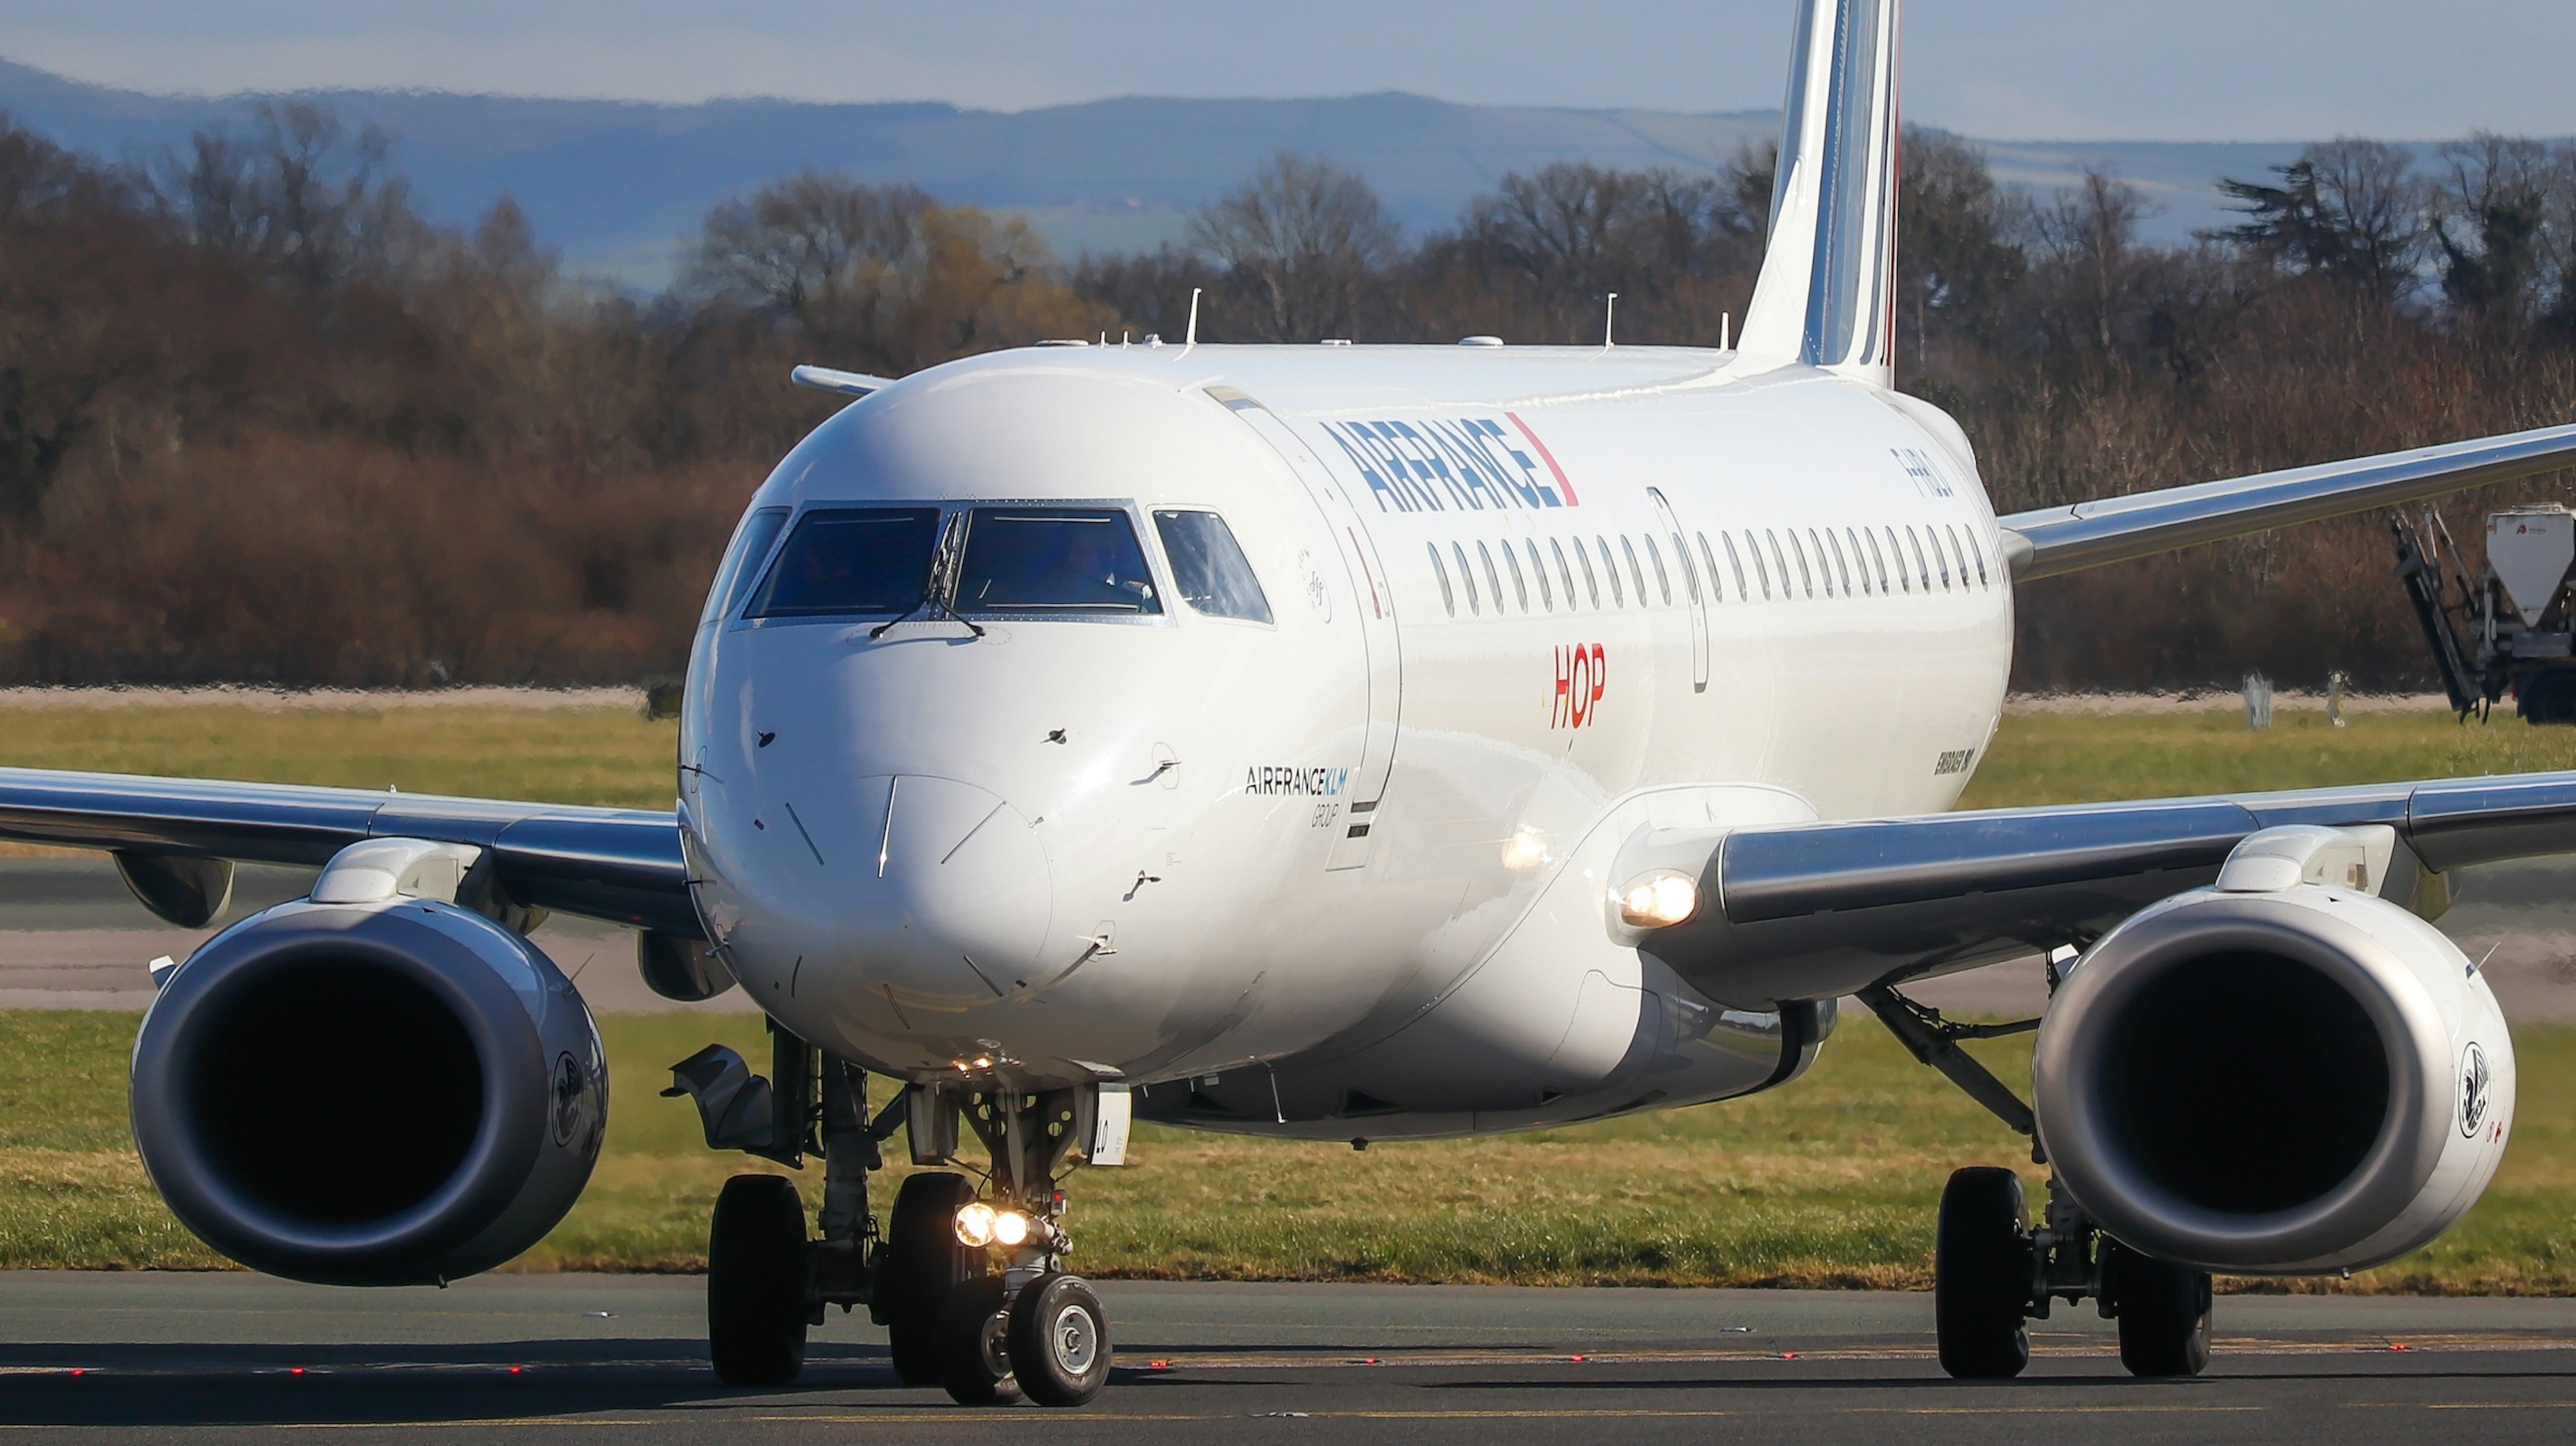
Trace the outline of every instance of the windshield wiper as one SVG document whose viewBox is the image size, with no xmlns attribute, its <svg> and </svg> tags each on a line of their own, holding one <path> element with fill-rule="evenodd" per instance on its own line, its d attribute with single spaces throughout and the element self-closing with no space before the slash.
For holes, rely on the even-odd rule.
<svg viewBox="0 0 2576 1446">
<path fill-rule="evenodd" d="M 943 531 L 923 599 L 904 614 L 872 629 L 868 635 L 871 641 L 879 640 L 892 628 L 925 613 L 924 622 L 955 622 L 964 627 L 978 640 L 986 636 L 985 628 L 955 613 L 952 603 L 957 571 L 962 552 L 964 524 L 964 512 L 952 512 Z"/>
</svg>

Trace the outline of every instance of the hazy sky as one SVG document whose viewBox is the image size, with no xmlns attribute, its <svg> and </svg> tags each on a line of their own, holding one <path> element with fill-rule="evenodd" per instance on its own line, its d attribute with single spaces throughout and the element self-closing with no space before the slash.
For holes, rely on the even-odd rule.
<svg viewBox="0 0 2576 1446">
<path fill-rule="evenodd" d="M 95 81 L 168 92 L 366 86 L 677 100 L 752 94 L 833 100 L 938 99 L 1009 110 L 1114 95 L 1307 96 L 1399 89 L 1467 102 L 1732 111 L 1777 105 L 1786 59 L 1789 0 L 1001 0 L 508 0 L 0 0 L 0 56 Z M 2426 139 L 2485 129 L 2576 134 L 2576 18 L 2563 0 L 1917 0 L 1908 8 L 1908 116 L 1992 138 L 2295 139 L 2345 132 Z"/>
</svg>

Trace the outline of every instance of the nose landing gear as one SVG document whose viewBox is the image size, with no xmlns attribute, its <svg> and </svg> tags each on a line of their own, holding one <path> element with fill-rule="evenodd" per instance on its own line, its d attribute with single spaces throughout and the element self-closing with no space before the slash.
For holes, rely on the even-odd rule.
<svg viewBox="0 0 2576 1446">
<path fill-rule="evenodd" d="M 1096 1087 L 1032 1092 L 914 1085 L 872 1122 L 867 1119 L 863 1072 L 774 1028 L 777 1084 L 749 1074 L 732 1051 L 713 1048 L 683 1063 L 673 1091 L 698 1097 L 711 1145 L 736 1148 L 800 1168 L 808 1151 L 823 1155 L 825 1177 L 820 1239 L 810 1239 L 796 1183 L 779 1175 L 738 1175 L 719 1196 L 710 1237 L 708 1295 L 711 1356 L 720 1379 L 733 1386 L 787 1386 L 801 1373 L 808 1326 L 822 1324 L 829 1306 L 864 1306 L 888 1332 L 893 1368 L 906 1385 L 938 1385 L 960 1404 L 1079 1406 L 1095 1398 L 1108 1380 L 1112 1342 L 1101 1303 L 1089 1284 L 1061 1269 L 1069 1250 L 1057 1180 L 1094 1142 L 1101 1093 Z M 904 1123 L 917 1165 L 945 1163 L 956 1154 L 961 1116 L 992 1154 L 989 1196 L 959 1173 L 927 1169 L 906 1179 L 881 1238 L 867 1207 L 866 1174 L 882 1167 L 878 1144 Z"/>
</svg>

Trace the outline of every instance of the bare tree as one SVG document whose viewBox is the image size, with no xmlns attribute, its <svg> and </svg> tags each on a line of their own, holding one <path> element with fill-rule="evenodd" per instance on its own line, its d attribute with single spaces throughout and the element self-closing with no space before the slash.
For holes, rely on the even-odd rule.
<svg viewBox="0 0 2576 1446">
<path fill-rule="evenodd" d="M 261 104 L 253 133 L 243 138 L 222 127 L 194 133 L 186 153 L 166 153 L 156 168 L 160 207 L 189 241 L 210 251 L 240 258 L 308 296 L 319 297 L 357 280 L 388 278 L 417 256 L 430 230 L 410 208 L 408 182 L 386 170 L 393 136 L 372 123 L 350 137 L 337 116 L 310 103 Z"/>
<path fill-rule="evenodd" d="M 1244 331 L 1259 341 L 1308 341 L 1349 336 L 1363 329 L 1363 313 L 1397 251 L 1399 233 L 1366 180 L 1357 173 L 1322 160 L 1280 153 L 1271 158 L 1245 184 L 1191 218 L 1190 241 L 1226 266 L 1229 294 L 1244 310 Z"/>
<path fill-rule="evenodd" d="M 917 186 L 865 186 L 841 175 L 810 171 L 710 210 L 687 268 L 686 284 L 695 294 L 760 309 L 792 322 L 820 344 L 869 346 L 891 329 L 894 313 L 916 289 L 928 255 L 927 221 L 937 203 Z"/>
<path fill-rule="evenodd" d="M 2445 295 L 2467 319 L 2509 332 L 2536 318 L 2546 303 L 2553 238 L 2549 236 L 2553 195 L 2565 157 L 2537 141 L 2478 131 L 2467 140 L 2445 144 L 2438 151 L 2444 166 L 2430 191 L 2430 232 L 2438 251 Z"/>
</svg>

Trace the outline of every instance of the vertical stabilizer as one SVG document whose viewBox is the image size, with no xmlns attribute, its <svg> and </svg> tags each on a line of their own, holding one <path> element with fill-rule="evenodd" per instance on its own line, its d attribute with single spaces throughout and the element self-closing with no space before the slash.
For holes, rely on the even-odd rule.
<svg viewBox="0 0 2576 1446">
<path fill-rule="evenodd" d="M 1800 0 L 1768 246 L 1738 349 L 1747 365 L 1806 363 L 1888 386 L 1892 348 L 1896 185 L 1899 144 L 1899 0 Z"/>
</svg>

